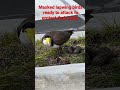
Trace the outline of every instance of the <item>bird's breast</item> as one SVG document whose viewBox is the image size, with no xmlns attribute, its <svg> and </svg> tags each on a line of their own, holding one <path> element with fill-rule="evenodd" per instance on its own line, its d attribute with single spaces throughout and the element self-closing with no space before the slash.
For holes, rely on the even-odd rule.
<svg viewBox="0 0 120 90">
<path fill-rule="evenodd" d="M 53 48 L 59 48 L 61 46 L 59 45 L 54 44 L 52 47 Z"/>
</svg>

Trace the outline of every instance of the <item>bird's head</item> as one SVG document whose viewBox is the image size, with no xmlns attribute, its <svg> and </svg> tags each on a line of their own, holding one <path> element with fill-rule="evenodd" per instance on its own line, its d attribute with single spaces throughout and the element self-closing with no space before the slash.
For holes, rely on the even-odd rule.
<svg viewBox="0 0 120 90">
<path fill-rule="evenodd" d="M 50 36 L 46 36 L 42 38 L 43 44 L 47 46 L 51 46 L 52 41 Z"/>
<path fill-rule="evenodd" d="M 21 43 L 26 43 L 24 44 L 28 43 L 32 43 L 34 46 L 35 38 L 35 29 L 33 28 L 28 28 L 24 30 L 21 30 L 19 38 L 20 38 Z"/>
<path fill-rule="evenodd" d="M 32 16 L 27 18 L 21 22 L 21 23 L 17 28 L 18 37 L 22 45 L 23 44 L 24 44 L 28 46 L 29 44 L 29 46 L 33 45 L 31 46 L 35 45 L 34 41 L 35 43 L 35 26 L 34 15 Z"/>
</svg>

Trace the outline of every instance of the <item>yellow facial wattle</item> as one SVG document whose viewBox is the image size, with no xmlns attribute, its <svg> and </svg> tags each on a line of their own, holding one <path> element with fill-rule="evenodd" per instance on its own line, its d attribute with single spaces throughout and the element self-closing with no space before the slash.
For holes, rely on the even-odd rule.
<svg viewBox="0 0 120 90">
<path fill-rule="evenodd" d="M 46 38 L 46 43 L 49 44 L 50 44 L 50 38 Z"/>
<path fill-rule="evenodd" d="M 28 28 L 27 30 L 26 28 L 26 33 L 28 38 L 30 41 L 31 42 L 34 44 L 35 40 L 35 28 Z"/>
</svg>

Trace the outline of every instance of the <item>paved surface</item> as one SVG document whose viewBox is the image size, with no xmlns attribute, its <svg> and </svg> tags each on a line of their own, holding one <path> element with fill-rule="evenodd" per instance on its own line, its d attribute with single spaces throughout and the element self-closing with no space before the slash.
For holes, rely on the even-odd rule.
<svg viewBox="0 0 120 90">
<path fill-rule="evenodd" d="M 41 67 L 36 67 L 35 70 L 35 90 L 85 90 L 85 64 L 83 63 L 79 64 L 75 64 L 63 65 L 57 66 Z"/>
<path fill-rule="evenodd" d="M 112 88 L 107 88 L 95 89 L 89 89 L 92 90 L 120 90 L 120 87 L 114 87 Z"/>
</svg>

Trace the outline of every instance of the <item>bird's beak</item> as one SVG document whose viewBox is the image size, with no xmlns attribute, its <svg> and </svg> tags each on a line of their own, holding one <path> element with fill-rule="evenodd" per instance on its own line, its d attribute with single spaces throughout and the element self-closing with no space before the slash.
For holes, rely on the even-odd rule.
<svg viewBox="0 0 120 90">
<path fill-rule="evenodd" d="M 49 44 L 50 44 L 51 39 L 50 38 L 46 38 L 46 43 Z"/>
</svg>

